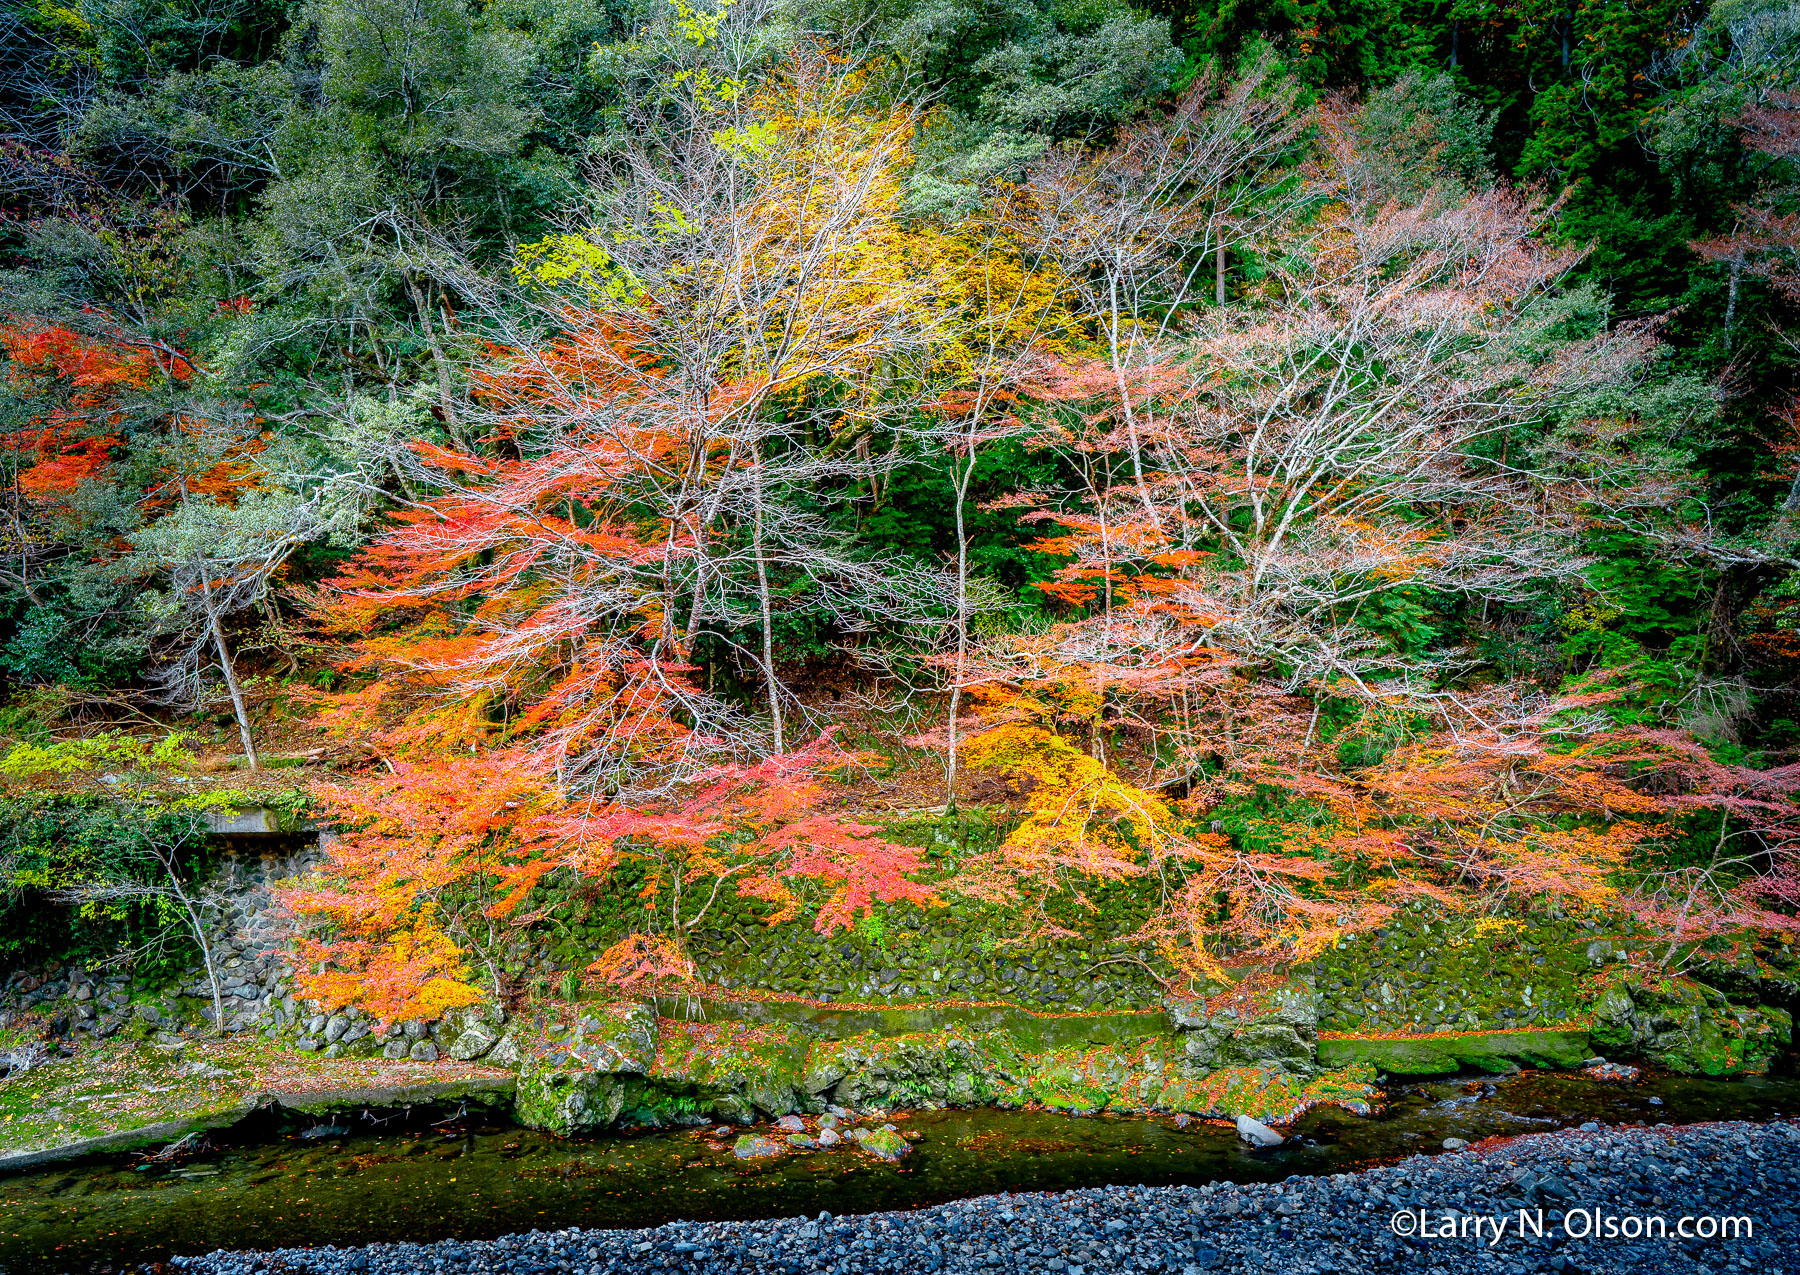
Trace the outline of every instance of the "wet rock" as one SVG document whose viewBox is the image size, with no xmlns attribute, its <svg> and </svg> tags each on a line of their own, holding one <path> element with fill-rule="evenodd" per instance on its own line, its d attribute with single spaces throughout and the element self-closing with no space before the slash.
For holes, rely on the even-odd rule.
<svg viewBox="0 0 1800 1275">
<path fill-rule="evenodd" d="M 645 1075 L 655 1060 L 657 1033 L 655 1014 L 646 1006 L 632 1004 L 596 1010 L 571 1028 L 554 1025 L 514 1023 L 506 1033 L 519 1057 L 515 1109 L 522 1124 L 563 1134 L 606 1128 L 618 1120 L 626 1102 L 626 1077 Z M 489 1060 L 502 1051 L 496 1046 Z"/>
<path fill-rule="evenodd" d="M 760 1135 L 747 1134 L 739 1137 L 733 1148 L 733 1155 L 739 1159 L 752 1159 L 771 1158 L 785 1154 L 786 1148 L 782 1144 Z"/>
<path fill-rule="evenodd" d="M 1243 1140 L 1259 1147 L 1272 1147 L 1280 1145 L 1285 1139 L 1278 1133 L 1261 1122 L 1247 1115 L 1239 1115 L 1235 1122 L 1238 1136 Z"/>
<path fill-rule="evenodd" d="M 866 1131 L 858 1141 L 862 1149 L 886 1161 L 897 1161 L 909 1153 L 911 1149 L 910 1145 L 900 1133 L 892 1127 Z"/>
<path fill-rule="evenodd" d="M 1592 1038 L 1611 1053 L 1626 1053 L 1677 1073 L 1717 1075 L 1761 1074 L 1792 1038 L 1792 1016 L 1778 1007 L 1733 1005 L 1723 991 L 1688 977 L 1653 978 L 1621 975 L 1594 1000 Z"/>
<path fill-rule="evenodd" d="M 1633 1066 L 1600 1060 L 1584 1068 L 1584 1073 L 1593 1079 L 1633 1082 L 1641 1075 L 1640 1069 Z"/>
<path fill-rule="evenodd" d="M 773 1120 L 804 1110 L 818 1110 L 802 1085 L 812 1038 L 797 1028 L 772 1023 L 758 1028 L 754 1033 L 729 1033 L 688 1042 L 678 1035 L 673 1036 L 650 1080 L 664 1101 L 678 1097 L 687 1104 L 699 1104 L 713 1116 L 739 1123 L 752 1123 L 758 1113 Z"/>
<path fill-rule="evenodd" d="M 877 1108 L 928 1100 L 941 1105 L 983 1105 L 1016 1094 L 1025 1073 L 1016 1043 L 1006 1033 L 985 1033 L 974 1037 L 953 1030 L 912 1036 L 885 1036 L 870 1034 L 823 1043 L 812 1051 L 801 1083 L 813 1095 L 831 1094 L 835 1101 L 829 1111 L 841 1112 L 844 1107 Z"/>
<path fill-rule="evenodd" d="M 1260 1066 L 1308 1076 L 1318 1069 L 1317 1029 L 1320 1000 L 1310 977 L 1296 977 L 1249 1005 L 1228 1005 L 1212 1009 L 1205 1002 L 1170 999 L 1164 1003 L 1181 1036 L 1184 1053 L 1192 1066 L 1203 1069 Z"/>
<path fill-rule="evenodd" d="M 504 1028 L 504 1014 L 497 1006 L 481 1005 L 452 1010 L 445 1015 L 440 1036 L 448 1042 L 444 1051 L 450 1058 L 461 1061 L 472 1061 L 486 1055 L 500 1041 Z"/>
<path fill-rule="evenodd" d="M 754 1107 L 748 1100 L 737 1094 L 728 1093 L 716 1096 L 711 1103 L 710 1109 L 713 1116 L 742 1125 L 754 1123 L 756 1118 Z"/>
<path fill-rule="evenodd" d="M 1688 972 L 1692 978 L 1720 990 L 1736 1003 L 1788 1005 L 1800 1003 L 1800 954 L 1788 948 L 1766 948 L 1759 952 L 1745 945 L 1730 960 L 1708 959 L 1690 968 Z"/>
</svg>

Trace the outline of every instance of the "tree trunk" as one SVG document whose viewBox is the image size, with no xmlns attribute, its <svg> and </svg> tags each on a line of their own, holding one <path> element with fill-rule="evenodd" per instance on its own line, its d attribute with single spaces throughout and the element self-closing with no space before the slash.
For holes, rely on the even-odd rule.
<svg viewBox="0 0 1800 1275">
<path fill-rule="evenodd" d="M 208 623 L 217 649 L 220 665 L 234 709 L 250 771 L 260 771 L 260 761 L 254 744 L 252 728 L 241 689 L 237 679 L 219 618 L 212 606 L 210 585 L 203 582 L 206 595 Z"/>
<path fill-rule="evenodd" d="M 1226 296 L 1225 267 L 1226 254 L 1222 233 L 1215 250 L 1216 296 L 1216 304 L 1220 307 L 1225 306 Z"/>
<path fill-rule="evenodd" d="M 1733 330 L 1738 302 L 1741 271 L 1742 267 L 1742 257 L 1740 253 L 1732 259 L 1729 266 L 1728 287 L 1728 295 L 1723 328 L 1724 345 L 1728 354 L 1731 350 Z"/>
<path fill-rule="evenodd" d="M 755 473 L 753 492 L 754 511 L 753 532 L 753 552 L 755 556 L 762 626 L 763 668 L 773 723 L 775 753 L 784 753 L 784 728 L 779 688 L 773 661 L 772 612 L 764 546 L 764 477 L 760 459 L 760 445 L 753 445 L 752 456 Z"/>
<path fill-rule="evenodd" d="M 213 1004 L 215 1032 L 222 1033 L 224 1026 L 222 995 L 218 972 L 211 947 L 205 936 L 203 923 L 190 912 L 190 923 L 195 933 L 197 942 L 200 948 L 204 968 L 207 976 Z"/>
<path fill-rule="evenodd" d="M 171 890 L 181 903 L 201 954 L 213 1001 L 215 1033 L 222 1033 L 224 1025 L 222 994 L 215 960 L 198 907 L 182 887 L 176 866 L 174 850 L 154 845 L 153 851 L 164 870 Z"/>
<path fill-rule="evenodd" d="M 972 426 L 966 468 L 956 471 L 954 515 L 957 550 L 956 624 L 957 652 L 948 711 L 948 746 L 946 768 L 946 807 L 955 808 L 955 786 L 958 764 L 958 716 L 961 687 L 966 663 L 968 639 L 967 604 L 968 548 L 964 507 L 976 460 L 976 448 Z"/>
<path fill-rule="evenodd" d="M 431 319 L 428 300 L 421 291 L 412 275 L 407 273 L 406 283 L 416 307 L 437 375 L 439 404 L 447 430 L 455 441 L 466 450 L 469 446 L 461 433 L 451 394 L 451 377 L 449 363 L 443 351 Z"/>
</svg>

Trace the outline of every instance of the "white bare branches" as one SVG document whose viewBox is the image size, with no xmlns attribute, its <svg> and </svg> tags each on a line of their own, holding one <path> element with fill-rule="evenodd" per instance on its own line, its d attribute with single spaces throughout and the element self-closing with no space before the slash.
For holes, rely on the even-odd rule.
<svg viewBox="0 0 1800 1275">
<path fill-rule="evenodd" d="M 531 709 L 536 749 L 565 783 L 608 794 L 643 793 L 720 760 L 787 748 L 800 701 L 784 684 L 777 657 L 784 611 L 801 610 L 840 633 L 920 625 L 944 603 L 944 574 L 924 566 L 868 561 L 834 529 L 829 508 L 907 459 L 864 444 L 873 430 L 916 409 L 930 390 L 926 364 L 942 338 L 936 296 L 944 265 L 904 251 L 898 211 L 915 112 L 861 102 L 844 70 L 807 54 L 761 89 L 720 94 L 697 78 L 676 119 L 652 119 L 598 173 L 589 218 L 521 252 L 513 280 L 487 278 L 442 251 L 431 272 L 446 280 L 494 348 L 457 411 L 463 434 L 486 442 L 481 455 L 418 448 L 388 455 L 411 488 L 433 494 L 407 531 L 410 558 L 446 563 L 394 592 L 428 601 L 490 599 L 463 609 L 464 645 L 418 652 L 415 671 L 453 695 L 525 705 L 550 681 L 557 709 Z M 700 643 L 737 652 L 761 672 L 769 716 L 759 723 L 692 674 Z M 396 650 L 385 661 L 406 669 L 410 655 Z"/>
</svg>

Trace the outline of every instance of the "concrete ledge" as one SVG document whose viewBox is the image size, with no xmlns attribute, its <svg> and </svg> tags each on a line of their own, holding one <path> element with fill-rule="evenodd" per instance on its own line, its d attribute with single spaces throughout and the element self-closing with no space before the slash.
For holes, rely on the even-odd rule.
<svg viewBox="0 0 1800 1275">
<path fill-rule="evenodd" d="M 173 1141 L 188 1134 L 231 1126 L 254 1112 L 263 1103 L 254 1101 L 182 1119 L 129 1128 L 29 1151 L 0 1153 L 0 1173 L 16 1171 L 58 1161 L 136 1149 L 146 1146 Z"/>
<path fill-rule="evenodd" d="M 1593 1053 L 1586 1028 L 1575 1028 L 1439 1034 L 1397 1037 L 1321 1036 L 1318 1042 L 1319 1066 L 1333 1069 L 1366 1062 L 1385 1072 L 1407 1075 L 1445 1075 L 1470 1067 L 1498 1074 L 1516 1065 L 1562 1069 L 1578 1068 Z"/>
<path fill-rule="evenodd" d="M 308 1113 L 321 1113 L 365 1106 L 390 1107 L 474 1099 L 482 1102 L 511 1101 L 516 1085 L 516 1078 L 510 1075 L 413 1084 L 356 1086 L 326 1090 L 263 1094 L 254 1106 L 274 1104 L 287 1109 Z"/>
<path fill-rule="evenodd" d="M 368 1107 L 391 1107 L 468 1100 L 486 1103 L 510 1102 L 516 1081 L 510 1076 L 392 1085 L 368 1085 L 328 1089 L 261 1093 L 234 1104 L 184 1118 L 131 1127 L 34 1150 L 0 1153 L 0 1173 L 19 1171 L 59 1161 L 126 1151 L 171 1142 L 188 1134 L 230 1127 L 261 1109 L 275 1106 L 312 1115 Z"/>
<path fill-rule="evenodd" d="M 789 1025 L 827 1039 L 847 1039 L 869 1034 L 896 1036 L 958 1028 L 974 1033 L 1006 1031 L 1023 1044 L 1040 1048 L 1116 1044 L 1175 1034 L 1175 1024 L 1163 1010 L 1060 1014 L 1034 1011 L 1011 1005 L 922 1005 L 883 1007 L 836 1007 L 795 1000 L 731 1000 L 723 998 L 675 996 L 652 999 L 658 1016 L 683 1021 Z"/>
</svg>

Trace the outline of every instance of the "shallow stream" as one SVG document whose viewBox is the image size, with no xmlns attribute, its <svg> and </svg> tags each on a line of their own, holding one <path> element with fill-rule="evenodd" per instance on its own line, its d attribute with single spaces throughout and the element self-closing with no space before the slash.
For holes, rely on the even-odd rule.
<svg viewBox="0 0 1800 1275">
<path fill-rule="evenodd" d="M 1393 1086 L 1385 1110 L 1364 1118 L 1333 1107 L 1308 1112 L 1282 1147 L 1254 1152 L 1226 1126 L 1197 1121 L 1181 1129 L 1169 1118 L 1064 1117 L 1040 1112 L 984 1110 L 923 1112 L 892 1119 L 921 1135 L 911 1156 L 891 1166 L 843 1149 L 741 1163 L 693 1129 L 568 1141 L 475 1116 L 426 1124 L 398 1115 L 381 1128 L 353 1118 L 310 1128 L 252 1120 L 196 1154 L 161 1163 L 134 1156 L 106 1157 L 0 1178 L 0 1272 L 101 1271 L 206 1250 L 486 1237 L 535 1229 L 650 1226 L 671 1220 L 858 1213 L 919 1206 L 999 1191 L 1044 1191 L 1127 1183 L 1158 1185 L 1261 1180 L 1350 1170 L 1440 1148 L 1444 1138 L 1524 1134 L 1593 1121 L 1609 1124 L 1762 1120 L 1800 1112 L 1800 1081 L 1790 1077 L 1724 1081 L 1652 1075 L 1631 1085 L 1564 1073 L 1528 1072 L 1499 1081 L 1464 1078 Z"/>
</svg>

